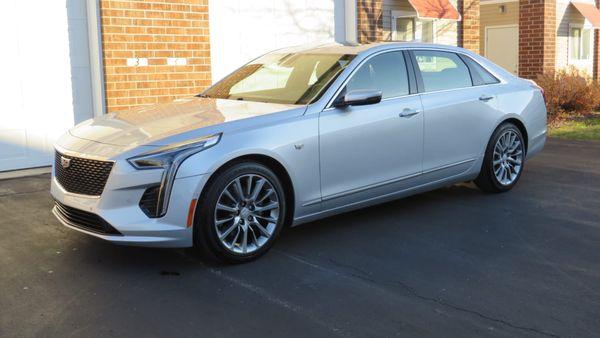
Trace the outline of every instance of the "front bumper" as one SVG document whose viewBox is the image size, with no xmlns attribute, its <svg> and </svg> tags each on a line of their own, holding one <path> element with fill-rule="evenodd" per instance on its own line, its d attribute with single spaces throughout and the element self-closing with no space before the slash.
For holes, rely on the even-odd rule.
<svg viewBox="0 0 600 338">
<path fill-rule="evenodd" d="M 119 244 L 154 247 L 193 247 L 193 229 L 186 226 L 190 202 L 198 197 L 208 175 L 199 175 L 175 179 L 170 197 L 168 210 L 165 216 L 158 218 L 150 218 L 140 209 L 139 202 L 146 188 L 160 182 L 161 170 L 141 171 L 135 170 L 125 163 L 117 162 L 113 168 L 104 190 L 100 196 L 93 196 L 81 195 L 67 192 L 57 181 L 53 172 L 51 186 L 51 194 L 56 201 L 65 206 L 98 216 L 118 232 L 108 233 L 87 227 L 83 227 L 65 218 L 64 213 L 59 211 L 60 205 L 55 206 L 53 213 L 62 224 L 68 227 L 93 236 Z"/>
</svg>

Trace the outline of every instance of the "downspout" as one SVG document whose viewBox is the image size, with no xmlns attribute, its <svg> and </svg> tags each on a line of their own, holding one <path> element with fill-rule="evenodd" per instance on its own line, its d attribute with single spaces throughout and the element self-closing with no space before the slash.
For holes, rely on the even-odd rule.
<svg viewBox="0 0 600 338">
<path fill-rule="evenodd" d="M 92 99 L 93 116 L 96 117 L 106 114 L 105 90 L 102 49 L 101 32 L 101 26 L 99 0 L 86 0 L 88 29 L 88 35 L 90 62 L 90 68 Z"/>
<path fill-rule="evenodd" d="M 344 4 L 345 32 L 345 43 L 350 44 L 357 44 L 357 0 L 345 0 Z"/>
</svg>

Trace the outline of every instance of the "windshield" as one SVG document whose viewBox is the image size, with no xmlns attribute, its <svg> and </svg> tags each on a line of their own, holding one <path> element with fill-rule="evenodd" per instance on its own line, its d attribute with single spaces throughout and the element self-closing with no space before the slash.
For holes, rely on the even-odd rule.
<svg viewBox="0 0 600 338">
<path fill-rule="evenodd" d="M 325 90 L 354 57 L 356 55 L 336 54 L 310 54 L 306 53 L 292 54 L 282 54 L 272 53 L 264 56 L 242 67 L 205 91 L 201 96 L 214 98 L 289 104 L 308 104 L 316 101 Z"/>
</svg>

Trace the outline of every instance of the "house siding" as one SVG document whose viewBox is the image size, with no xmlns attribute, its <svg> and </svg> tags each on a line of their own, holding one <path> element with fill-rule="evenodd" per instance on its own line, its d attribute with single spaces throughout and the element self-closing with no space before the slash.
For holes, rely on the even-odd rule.
<svg viewBox="0 0 600 338">
<path fill-rule="evenodd" d="M 391 15 L 392 11 L 405 11 L 414 12 L 413 8 L 407 0 L 383 0 L 382 6 L 383 40 L 386 41 L 391 41 L 392 37 L 391 31 L 392 29 Z M 436 23 L 436 33 L 435 38 L 437 43 L 456 46 L 458 41 L 457 28 L 457 22 L 446 20 L 438 20 Z M 450 2 L 457 8 L 457 0 L 451 0 Z"/>
<path fill-rule="evenodd" d="M 495 26 L 518 25 L 519 19 L 519 2 L 517 1 L 503 3 L 487 4 L 481 3 L 480 10 L 480 54 L 485 56 L 485 51 L 486 27 L 491 26 Z M 500 13 L 499 8 L 503 4 L 505 7 L 505 13 Z"/>
<path fill-rule="evenodd" d="M 570 1 L 559 0 L 557 3 L 557 26 L 556 49 L 556 69 L 564 69 L 570 65 L 568 56 L 570 52 L 569 35 L 569 24 L 584 24 L 585 19 L 574 6 L 570 5 Z M 580 62 L 572 65 L 586 72 L 591 75 L 593 72 L 593 60 L 591 59 L 586 62 Z M 580 2 L 595 4 L 595 0 L 577 0 Z M 595 29 L 593 34 L 596 34 Z"/>
</svg>

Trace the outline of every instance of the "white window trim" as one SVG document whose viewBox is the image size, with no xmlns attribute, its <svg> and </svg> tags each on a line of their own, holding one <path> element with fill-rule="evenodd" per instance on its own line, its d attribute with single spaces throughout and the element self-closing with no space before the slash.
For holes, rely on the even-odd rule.
<svg viewBox="0 0 600 338">
<path fill-rule="evenodd" d="M 592 62 L 593 42 L 595 31 L 591 25 L 586 20 L 585 24 L 581 24 L 571 23 L 569 24 L 568 37 L 567 51 L 568 55 L 568 64 L 576 65 L 577 66 L 582 65 L 586 65 Z M 590 51 L 588 59 L 576 59 L 572 58 L 571 48 L 572 44 L 572 39 L 571 30 L 574 28 L 581 28 L 581 38 L 583 42 L 583 30 L 592 30 L 589 39 L 589 45 Z M 583 49 L 583 43 L 582 43 L 580 48 Z M 580 54 L 583 52 L 580 50 Z"/>
<path fill-rule="evenodd" d="M 436 43 L 437 39 L 437 20 L 431 19 L 420 19 L 418 16 L 416 11 L 411 11 L 391 10 L 391 37 L 393 41 L 397 41 L 397 33 L 396 20 L 399 18 L 413 18 L 414 36 L 415 36 L 414 41 L 422 41 L 422 29 L 418 30 L 417 27 L 417 20 L 424 21 L 432 21 L 432 31 L 433 29 L 432 43 Z"/>
</svg>

